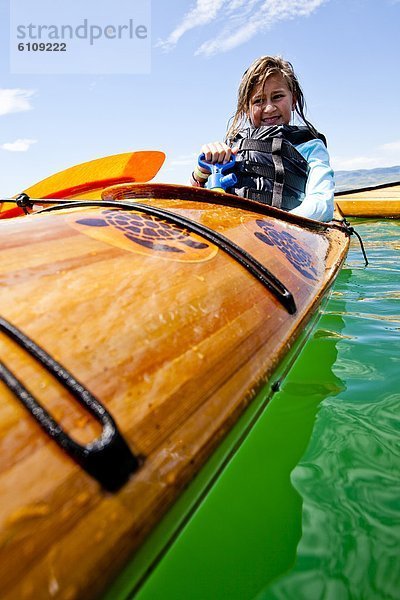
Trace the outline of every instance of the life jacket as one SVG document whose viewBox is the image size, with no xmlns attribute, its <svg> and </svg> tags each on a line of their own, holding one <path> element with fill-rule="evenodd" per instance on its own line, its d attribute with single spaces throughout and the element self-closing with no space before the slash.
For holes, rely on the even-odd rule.
<svg viewBox="0 0 400 600">
<path fill-rule="evenodd" d="M 300 205 L 305 196 L 305 191 L 309 170 L 309 166 L 307 162 L 294 146 L 316 138 L 306 126 L 300 126 L 279 125 L 270 127 L 266 126 L 255 128 L 249 127 L 239 132 L 235 138 L 231 141 L 231 145 L 239 147 L 233 171 L 236 175 L 238 180 L 234 187 L 227 190 L 231 193 L 267 204 L 285 210 L 290 210 Z M 326 145 L 326 140 L 322 134 L 317 135 Z"/>
</svg>

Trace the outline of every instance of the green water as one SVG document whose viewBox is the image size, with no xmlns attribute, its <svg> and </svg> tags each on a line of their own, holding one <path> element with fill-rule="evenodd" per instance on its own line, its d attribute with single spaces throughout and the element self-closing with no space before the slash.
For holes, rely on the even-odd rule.
<svg viewBox="0 0 400 600">
<path fill-rule="evenodd" d="M 355 224 L 365 243 L 371 265 L 365 269 L 357 243 L 353 242 L 346 264 L 339 277 L 321 320 L 282 386 L 227 466 L 134 597 L 142 600 L 281 599 L 363 599 L 400 599 L 400 454 L 399 433 L 400 389 L 398 384 L 400 367 L 400 222 L 359 222 Z"/>
<path fill-rule="evenodd" d="M 292 485 L 302 498 L 302 534 L 297 549 L 295 564 L 289 572 L 264 588 L 257 598 L 329 598 L 400 599 L 400 447 L 399 440 L 400 388 L 399 384 L 400 364 L 400 222 L 356 222 L 357 229 L 366 242 L 370 266 L 364 269 L 354 243 L 346 265 L 338 280 L 317 334 L 323 337 L 329 331 L 337 335 L 337 357 L 331 368 L 330 382 L 337 378 L 337 390 L 321 403 L 307 450 L 291 473 Z"/>
</svg>

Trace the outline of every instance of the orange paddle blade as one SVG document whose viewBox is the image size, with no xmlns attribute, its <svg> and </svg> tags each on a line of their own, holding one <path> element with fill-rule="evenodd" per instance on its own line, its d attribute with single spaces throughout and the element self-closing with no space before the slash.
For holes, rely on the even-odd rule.
<svg viewBox="0 0 400 600">
<path fill-rule="evenodd" d="M 35 184 L 24 191 L 28 196 L 35 199 L 39 198 L 100 199 L 102 190 L 111 185 L 120 183 L 139 182 L 147 182 L 155 176 L 161 167 L 165 159 L 165 153 L 158 151 L 139 151 L 109 156 L 80 164 L 57 173 Z M 0 207 L 0 218 L 4 218 L 23 214 L 23 210 L 7 203 L 3 203 Z"/>
</svg>

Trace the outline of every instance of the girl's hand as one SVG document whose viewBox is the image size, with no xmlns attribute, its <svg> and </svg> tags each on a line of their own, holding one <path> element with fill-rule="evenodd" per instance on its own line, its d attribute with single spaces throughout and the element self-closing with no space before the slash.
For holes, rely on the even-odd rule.
<svg viewBox="0 0 400 600">
<path fill-rule="evenodd" d="M 231 157 L 237 153 L 239 149 L 238 147 L 231 148 L 223 142 L 214 142 L 202 146 L 201 153 L 205 156 L 204 160 L 210 164 L 221 163 L 225 164 L 230 161 Z M 196 165 L 191 177 L 191 185 L 204 187 L 205 184 L 210 174 L 210 171 L 198 165 Z"/>
<path fill-rule="evenodd" d="M 213 142 L 202 146 L 201 151 L 205 156 L 205 161 L 213 164 L 218 163 L 222 163 L 224 164 L 230 161 L 232 155 L 236 155 L 238 151 L 238 147 L 232 148 L 223 142 Z"/>
</svg>

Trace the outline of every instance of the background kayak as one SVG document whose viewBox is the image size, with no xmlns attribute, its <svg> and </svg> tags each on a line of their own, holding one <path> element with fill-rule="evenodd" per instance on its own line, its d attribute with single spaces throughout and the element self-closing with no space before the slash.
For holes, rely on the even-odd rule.
<svg viewBox="0 0 400 600">
<path fill-rule="evenodd" d="M 400 182 L 391 183 L 339 192 L 335 193 L 335 198 L 338 205 L 345 216 L 355 217 L 400 218 Z"/>
</svg>

